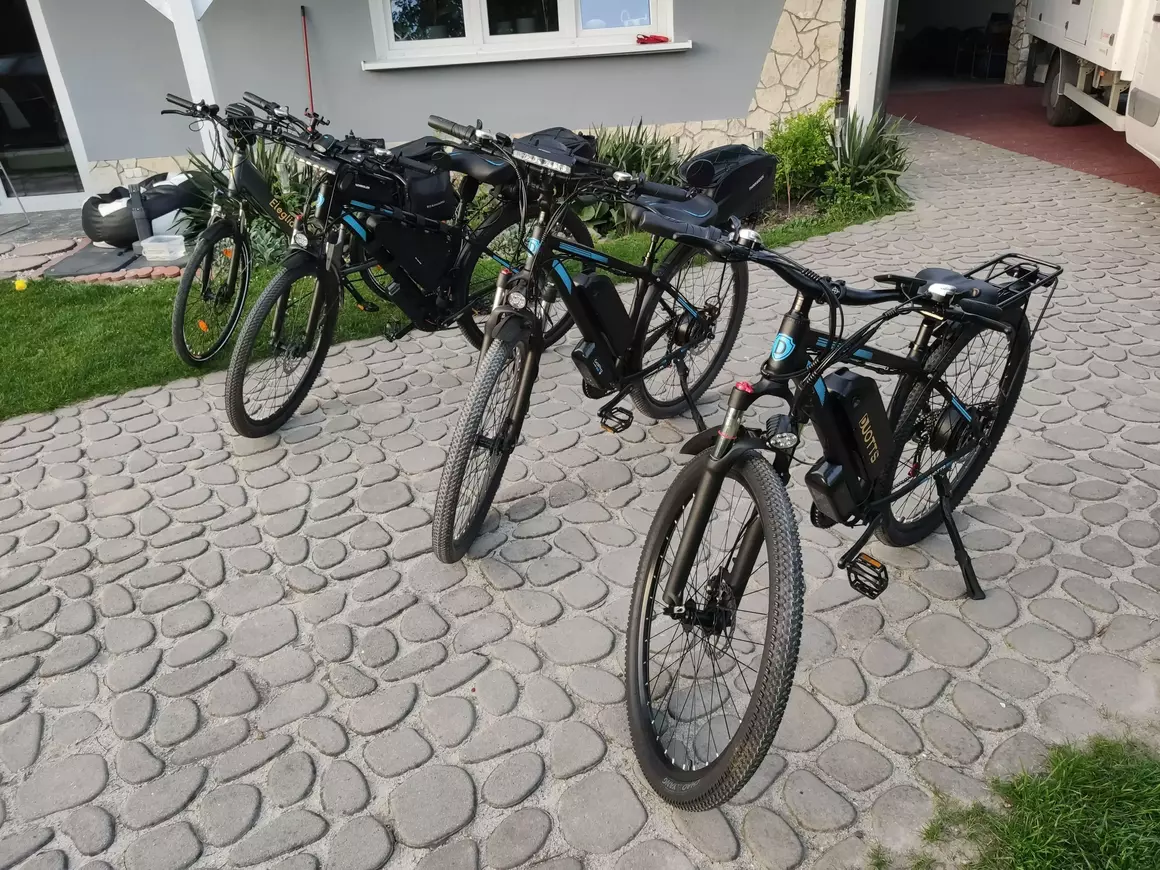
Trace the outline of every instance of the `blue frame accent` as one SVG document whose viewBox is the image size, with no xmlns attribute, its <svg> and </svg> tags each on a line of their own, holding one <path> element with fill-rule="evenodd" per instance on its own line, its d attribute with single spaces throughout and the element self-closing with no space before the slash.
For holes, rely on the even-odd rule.
<svg viewBox="0 0 1160 870">
<path fill-rule="evenodd" d="M 951 405 L 970 423 L 973 419 L 966 409 L 962 405 L 957 398 L 951 397 Z"/>
<path fill-rule="evenodd" d="M 822 378 L 819 378 L 814 385 L 814 389 L 819 402 L 820 403 L 824 404 L 826 396 L 826 388 Z"/>
<path fill-rule="evenodd" d="M 869 360 L 873 359 L 873 352 L 864 348 L 859 348 L 854 351 L 852 355 L 857 358 L 864 360 Z M 816 341 L 816 346 L 822 348 L 828 348 L 831 344 L 828 338 L 824 337 L 818 337 Z"/>
<path fill-rule="evenodd" d="M 346 215 L 343 219 L 365 242 L 368 238 L 366 229 L 351 215 Z"/>
<path fill-rule="evenodd" d="M 356 208 L 367 209 L 373 211 L 378 211 L 387 214 L 392 214 L 393 210 L 387 207 L 375 205 L 359 201 L 355 201 L 351 200 L 350 205 Z"/>
<path fill-rule="evenodd" d="M 599 263 L 608 263 L 609 259 L 607 256 L 575 246 L 562 241 L 555 244 L 559 249 L 576 255 L 582 258 L 592 260 Z"/>
</svg>

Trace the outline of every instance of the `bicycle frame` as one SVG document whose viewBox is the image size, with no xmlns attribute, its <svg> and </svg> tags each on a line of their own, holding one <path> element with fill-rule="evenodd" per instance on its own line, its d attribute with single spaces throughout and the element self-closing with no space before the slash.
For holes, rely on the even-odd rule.
<svg viewBox="0 0 1160 870">
<path fill-rule="evenodd" d="M 609 273 L 633 279 L 637 282 L 629 315 L 633 325 L 634 339 L 629 351 L 617 361 L 616 386 L 622 396 L 628 384 L 637 382 L 670 365 L 685 354 L 685 348 L 681 348 L 635 373 L 625 370 L 629 358 L 644 339 L 643 331 L 649 326 L 640 322 L 642 312 L 650 292 L 661 292 L 671 297 L 694 318 L 698 316 L 695 308 L 669 283 L 658 278 L 654 269 L 661 242 L 659 238 L 653 237 L 643 264 L 636 264 L 608 255 L 575 241 L 557 236 L 549 231 L 548 210 L 554 203 L 546 198 L 541 204 L 542 208 L 526 244 L 528 251 L 522 273 L 534 276 L 540 263 L 551 257 L 551 267 L 565 292 L 563 303 L 575 320 L 578 301 L 573 293 L 574 282 L 562 259 L 575 259 Z M 498 282 L 493 310 L 500 315 L 521 314 L 507 307 L 506 289 L 502 282 Z M 545 315 L 555 298 L 556 285 L 548 284 L 545 289 L 544 304 Z M 480 360 L 486 352 L 495 323 L 499 318 L 493 317 L 486 332 Z M 539 337 L 545 325 L 542 320 L 535 320 L 534 334 Z"/>
<path fill-rule="evenodd" d="M 726 417 L 718 432 L 708 428 L 694 436 L 681 448 L 683 453 L 696 454 L 713 447 L 705 472 L 699 483 L 671 569 L 664 586 L 663 599 L 674 615 L 684 614 L 684 581 L 688 576 L 721 486 L 733 464 L 748 450 L 771 450 L 768 438 L 744 426 L 744 414 L 762 395 L 785 399 L 793 410 L 791 447 L 774 447 L 773 468 L 786 483 L 802 426 L 809 422 L 822 434 L 841 425 L 832 406 L 826 402 L 826 389 L 821 378 L 825 369 L 839 362 L 868 367 L 879 372 L 918 379 L 927 377 L 923 363 L 934 331 L 942 320 L 925 316 L 905 358 L 858 342 L 835 342 L 841 347 L 833 348 L 829 335 L 810 328 L 808 316 L 812 301 L 799 292 L 776 337 L 757 383 L 738 382 L 731 394 Z M 878 524 L 882 507 L 901 498 L 942 473 L 986 443 L 975 440 L 885 496 L 862 506 L 853 523 L 866 522 L 865 531 L 837 563 L 843 569 L 863 546 Z M 750 517 L 725 581 L 739 601 L 765 539 L 755 516 Z M 976 425 L 962 403 L 944 383 L 939 390 L 977 432 Z M 892 406 L 889 416 L 893 423 L 899 409 Z"/>
</svg>

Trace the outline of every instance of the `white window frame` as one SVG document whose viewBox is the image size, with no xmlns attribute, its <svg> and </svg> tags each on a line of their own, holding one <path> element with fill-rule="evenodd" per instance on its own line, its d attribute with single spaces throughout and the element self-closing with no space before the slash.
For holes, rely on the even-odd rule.
<svg viewBox="0 0 1160 870">
<path fill-rule="evenodd" d="M 617 27 L 598 29 L 584 29 L 580 20 L 581 0 L 556 0 L 559 11 L 559 31 L 522 34 L 490 34 L 486 0 L 463 0 L 465 37 L 409 41 L 395 40 L 391 13 L 391 0 L 369 0 L 371 20 L 377 58 L 362 63 L 365 70 L 384 70 L 420 67 L 609 55 L 664 53 L 690 50 L 692 41 L 674 41 L 673 0 L 649 0 L 651 24 L 637 27 Z M 670 42 L 648 45 L 637 45 L 636 38 L 639 33 L 666 36 Z"/>
</svg>

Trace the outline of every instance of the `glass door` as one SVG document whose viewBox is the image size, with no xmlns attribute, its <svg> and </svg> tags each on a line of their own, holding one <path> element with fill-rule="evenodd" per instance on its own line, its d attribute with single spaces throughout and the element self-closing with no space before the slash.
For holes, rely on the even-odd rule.
<svg viewBox="0 0 1160 870">
<path fill-rule="evenodd" d="M 0 108 L 0 162 L 7 177 L 0 177 L 0 201 L 15 196 L 31 198 L 81 193 L 83 186 L 59 106 L 26 0 L 0 0 Z"/>
</svg>

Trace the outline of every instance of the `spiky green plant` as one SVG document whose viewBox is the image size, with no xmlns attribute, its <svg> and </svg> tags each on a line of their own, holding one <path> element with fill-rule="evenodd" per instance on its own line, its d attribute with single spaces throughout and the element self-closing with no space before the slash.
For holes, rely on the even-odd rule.
<svg viewBox="0 0 1160 870">
<path fill-rule="evenodd" d="M 911 163 L 901 136 L 899 120 L 891 120 L 879 111 L 864 123 L 853 110 L 844 119 L 834 121 L 828 134 L 830 157 L 824 190 L 829 201 L 841 205 L 844 199 L 869 203 L 875 211 L 883 211 L 908 202 L 908 197 L 899 184 L 899 178 Z"/>
</svg>

